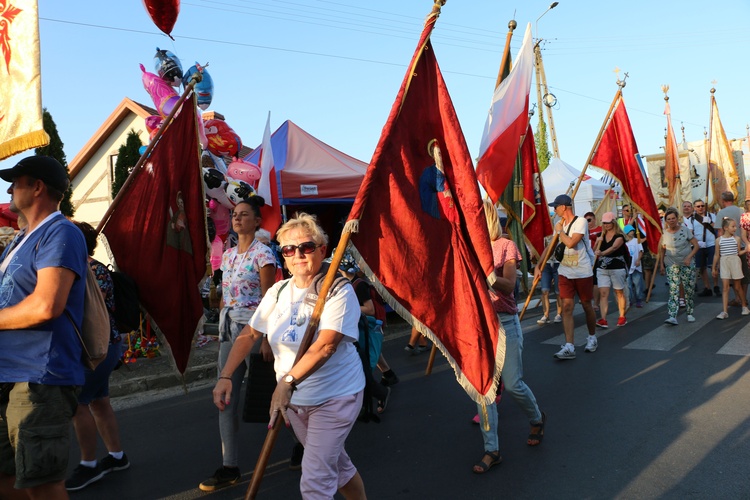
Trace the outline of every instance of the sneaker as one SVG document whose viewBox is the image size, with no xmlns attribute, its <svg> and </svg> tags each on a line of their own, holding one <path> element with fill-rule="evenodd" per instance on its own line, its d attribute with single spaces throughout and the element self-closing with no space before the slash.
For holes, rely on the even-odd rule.
<svg viewBox="0 0 750 500">
<path fill-rule="evenodd" d="M 719 287 L 718 286 L 714 286 L 713 291 L 714 295 L 718 297 L 721 296 L 721 291 Z"/>
<path fill-rule="evenodd" d="M 569 348 L 567 345 L 563 345 L 561 350 L 554 355 L 555 358 L 563 360 L 568 359 L 575 359 L 576 355 L 574 349 Z"/>
<path fill-rule="evenodd" d="M 200 490 L 205 491 L 214 491 L 234 484 L 238 482 L 241 476 L 239 468 L 220 467 L 222 468 L 217 469 L 213 476 L 202 482 L 199 486 Z"/>
<path fill-rule="evenodd" d="M 709 288 L 705 288 L 702 292 L 698 293 L 697 295 L 701 297 L 709 297 L 713 296 L 713 292 Z"/>
<path fill-rule="evenodd" d="M 636 308 L 642 308 L 643 306 L 643 302 L 641 301 L 637 301 L 635 305 Z"/>
<path fill-rule="evenodd" d="M 70 478 L 65 481 L 65 488 L 69 491 L 78 491 L 95 482 L 101 479 L 106 474 L 98 466 L 94 467 L 89 467 L 79 464 L 74 470 Z"/>
<path fill-rule="evenodd" d="M 416 351 L 415 347 L 409 344 L 408 344 L 404 347 L 404 351 L 405 351 L 415 355 Z"/>
<path fill-rule="evenodd" d="M 416 353 L 419 354 L 430 350 L 431 348 L 431 347 L 427 345 L 421 346 L 423 345 L 420 345 L 416 347 Z"/>
<path fill-rule="evenodd" d="M 619 327 L 623 326 L 627 324 L 627 320 L 625 316 L 622 316 L 618 318 L 617 326 Z"/>
<path fill-rule="evenodd" d="M 686 303 L 684 298 L 680 298 L 679 301 L 679 307 L 682 308 L 686 307 Z"/>
<path fill-rule="evenodd" d="M 548 316 L 544 315 L 539 319 L 537 320 L 537 324 L 542 325 L 549 323 L 550 323 Z"/>
<path fill-rule="evenodd" d="M 380 383 L 385 386 L 391 386 L 396 384 L 400 381 L 399 380 L 398 376 L 391 369 L 390 374 L 383 373 Z"/>
<path fill-rule="evenodd" d="M 692 315 L 688 314 L 686 318 L 689 323 L 695 322 L 695 317 Z"/>
<path fill-rule="evenodd" d="M 746 316 L 746 315 L 750 315 L 750 309 L 747 307 L 743 307 L 742 310 L 741 315 Z"/>
<path fill-rule="evenodd" d="M 722 312 L 717 315 L 716 318 L 716 319 L 721 320 L 727 319 L 729 317 L 728 313 L 722 311 Z"/>
<path fill-rule="evenodd" d="M 562 318 L 560 314 L 557 314 L 554 319 L 554 323 L 560 323 L 562 322 Z"/>
<path fill-rule="evenodd" d="M 584 352 L 594 352 L 597 350 L 598 346 L 598 341 L 596 337 L 591 335 L 589 337 L 588 335 L 587 343 L 585 347 Z"/>
<path fill-rule="evenodd" d="M 296 443 L 293 449 L 293 451 L 290 459 L 289 470 L 296 471 L 301 470 L 301 464 L 304 453 L 304 446 L 300 443 Z"/>
<path fill-rule="evenodd" d="M 110 454 L 100 460 L 98 464 L 104 474 L 108 474 L 109 472 L 116 471 L 124 470 L 129 468 L 130 464 L 126 454 L 123 454 L 122 459 L 117 459 Z"/>
<path fill-rule="evenodd" d="M 606 319 L 598 319 L 596 323 L 597 326 L 603 328 L 608 328 L 608 323 Z"/>
<path fill-rule="evenodd" d="M 665 320 L 665 323 L 673 325 L 678 325 L 678 323 L 675 317 L 670 317 Z"/>
</svg>

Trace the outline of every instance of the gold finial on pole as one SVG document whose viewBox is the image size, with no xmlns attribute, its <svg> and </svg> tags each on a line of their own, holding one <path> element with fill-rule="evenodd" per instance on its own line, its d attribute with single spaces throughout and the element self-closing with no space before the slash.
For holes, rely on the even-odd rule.
<svg viewBox="0 0 750 500">
<path fill-rule="evenodd" d="M 629 76 L 628 72 L 624 72 L 624 76 L 622 80 L 620 80 L 619 75 L 621 71 L 619 67 L 616 67 L 613 71 L 616 75 L 616 83 L 620 88 L 621 91 L 626 85 L 625 81 Z"/>
<path fill-rule="evenodd" d="M 431 13 L 428 15 L 428 19 L 433 16 L 437 18 L 440 14 L 442 6 L 444 6 L 447 0 L 435 0 L 432 9 Z"/>
<path fill-rule="evenodd" d="M 667 101 L 669 100 L 668 93 L 669 89 L 669 85 L 668 84 L 664 84 L 660 86 L 662 90 L 665 95 L 664 100 Z"/>
</svg>

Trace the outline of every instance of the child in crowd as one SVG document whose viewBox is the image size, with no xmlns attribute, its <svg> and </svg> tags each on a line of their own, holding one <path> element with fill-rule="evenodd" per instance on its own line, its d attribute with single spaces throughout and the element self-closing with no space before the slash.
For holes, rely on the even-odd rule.
<svg viewBox="0 0 750 500">
<path fill-rule="evenodd" d="M 747 248 L 741 248 L 740 239 L 736 236 L 737 224 L 735 220 L 729 217 L 723 217 L 722 226 L 723 235 L 716 240 L 716 249 L 713 263 L 712 274 L 715 279 L 720 272 L 723 285 L 722 301 L 723 305 L 723 311 L 717 315 L 716 319 L 722 320 L 728 318 L 728 291 L 731 283 L 735 291 L 736 296 L 741 298 L 742 304 L 742 315 L 750 315 L 750 310 L 747 306 L 747 300 L 741 289 L 741 283 L 743 275 L 740 256 L 746 253 Z"/>
<path fill-rule="evenodd" d="M 631 224 L 624 227 L 627 248 L 631 256 L 631 265 L 628 271 L 628 288 L 630 292 L 631 300 L 635 300 L 635 308 L 642 308 L 644 295 L 643 272 L 641 262 L 643 254 L 643 247 L 635 236 L 635 229 Z"/>
</svg>

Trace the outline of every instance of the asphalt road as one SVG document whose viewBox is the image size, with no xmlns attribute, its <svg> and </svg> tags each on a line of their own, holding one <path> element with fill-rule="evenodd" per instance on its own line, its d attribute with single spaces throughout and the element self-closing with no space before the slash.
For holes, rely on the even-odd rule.
<svg viewBox="0 0 750 500">
<path fill-rule="evenodd" d="M 720 298 L 697 298 L 696 323 L 688 324 L 681 309 L 680 326 L 666 326 L 666 289 L 661 283 L 644 309 L 631 309 L 627 326 L 599 331 L 599 350 L 588 354 L 580 346 L 576 360 L 559 361 L 552 358 L 561 341 L 561 324 L 538 326 L 539 310 L 531 311 L 524 320 L 526 380 L 549 418 L 542 446 L 527 447 L 528 424 L 516 404 L 506 396 L 499 405 L 502 464 L 483 475 L 472 474 L 471 466 L 482 457 L 482 440 L 478 427 L 469 423 L 476 409 L 457 383 L 451 369 L 439 355 L 431 376 L 424 376 L 428 355 L 411 356 L 403 350 L 405 338 L 386 341 L 384 353 L 400 377 L 381 423 L 356 423 L 346 447 L 361 473 L 370 499 L 526 498 L 531 499 L 750 499 L 750 480 L 747 473 L 750 462 L 750 317 L 742 317 L 734 307 L 727 321 L 713 319 L 721 310 Z M 242 483 L 210 494 L 199 491 L 197 486 L 221 464 L 217 413 L 207 388 L 118 411 L 123 444 L 133 466 L 129 470 L 112 473 L 99 482 L 71 495 L 73 499 L 243 498 L 266 432 L 264 424 L 243 424 Z M 293 441 L 282 429 L 257 498 L 281 499 L 298 498 L 299 473 L 286 470 Z M 585 344 L 585 329 L 577 329 L 576 345 Z M 77 449 L 71 450 L 71 470 L 78 461 Z M 583 316 L 578 306 L 575 325 L 583 326 Z M 610 325 L 616 323 L 616 313 L 610 312 Z"/>
</svg>

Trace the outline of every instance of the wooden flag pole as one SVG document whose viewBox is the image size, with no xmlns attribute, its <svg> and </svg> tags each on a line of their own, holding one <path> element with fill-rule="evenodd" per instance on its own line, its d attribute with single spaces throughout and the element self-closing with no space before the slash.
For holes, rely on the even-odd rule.
<svg viewBox="0 0 750 500">
<path fill-rule="evenodd" d="M 622 89 L 625 85 L 625 81 L 617 79 L 618 88 L 605 119 L 592 148 L 585 164 L 570 197 L 574 199 L 582 182 L 589 164 L 599 146 L 601 139 L 612 116 L 612 112 L 622 95 Z M 524 305 L 519 314 L 519 320 L 522 320 L 535 290 L 541 278 L 541 272 L 535 275 L 531 289 L 528 294 Z M 554 233 L 552 241 L 543 254 L 542 258 L 537 266 L 541 271 L 549 258 L 550 252 L 556 247 L 559 237 L 559 233 Z"/>
<path fill-rule="evenodd" d="M 191 93 L 195 85 L 202 80 L 202 76 L 201 72 L 197 71 L 192 76 L 183 93 L 175 104 L 172 110 L 164 120 L 156 133 L 121 187 L 118 193 L 108 208 L 98 225 L 96 229 L 97 234 L 101 232 L 111 216 L 113 212 L 126 193 L 128 188 L 137 174 L 139 173 L 151 152 L 169 125 L 173 120 L 176 113 L 180 110 L 183 103 Z"/>
<path fill-rule="evenodd" d="M 655 265 L 651 278 L 650 283 L 648 283 L 648 290 L 647 295 L 645 301 L 647 303 L 649 302 L 656 275 L 659 270 L 659 267 L 661 263 L 662 253 L 661 251 L 657 251 L 657 256 Z"/>
<path fill-rule="evenodd" d="M 433 343 L 425 372 L 425 376 L 431 375 L 437 351 L 437 347 L 435 343 Z"/>
<path fill-rule="evenodd" d="M 351 232 L 343 231 L 324 280 L 309 322 L 297 352 L 293 367 L 303 357 L 313 342 L 314 337 L 319 325 L 321 315 L 325 305 L 325 301 L 332 284 L 338 276 L 338 267 L 349 243 Z M 255 499 L 261 483 L 272 450 L 281 427 L 282 418 L 278 416 L 273 427 L 269 429 L 252 475 L 251 481 L 245 496 L 246 500 Z"/>
</svg>

